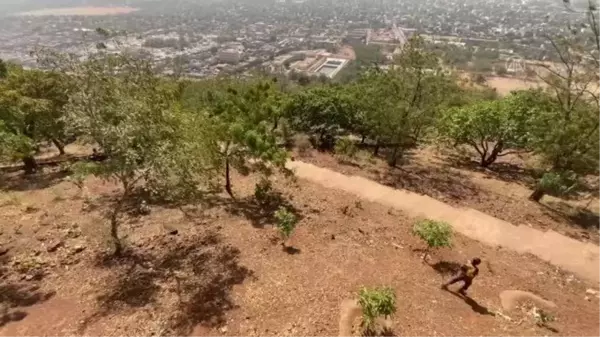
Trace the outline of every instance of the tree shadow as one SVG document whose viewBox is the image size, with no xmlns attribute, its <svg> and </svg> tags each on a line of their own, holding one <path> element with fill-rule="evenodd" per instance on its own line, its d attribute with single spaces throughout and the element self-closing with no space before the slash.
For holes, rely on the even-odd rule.
<svg viewBox="0 0 600 337">
<path fill-rule="evenodd" d="M 19 321 L 23 319 L 27 316 L 26 312 L 22 310 L 23 308 L 47 301 L 55 295 L 55 292 L 44 292 L 40 290 L 38 286 L 29 284 L 19 283 L 15 284 L 4 284 L 0 285 L 0 327 L 14 321 Z"/>
<path fill-rule="evenodd" d="M 68 171 L 57 169 L 51 170 L 43 170 L 31 175 L 17 174 L 10 177 L 10 179 L 0 179 L 0 190 L 13 191 L 29 191 L 48 188 L 60 183 L 69 175 Z"/>
<path fill-rule="evenodd" d="M 447 292 L 461 299 L 467 304 L 470 306 L 473 311 L 481 315 L 486 315 L 495 316 L 495 314 L 487 309 L 486 307 L 482 306 L 470 297 L 465 295 L 462 295 L 453 291 L 447 289 L 443 289 Z"/>
<path fill-rule="evenodd" d="M 227 212 L 233 215 L 242 216 L 249 220 L 254 228 L 263 228 L 268 225 L 271 225 L 275 223 L 274 213 L 281 207 L 285 207 L 290 212 L 294 214 L 298 220 L 301 220 L 303 217 L 300 211 L 295 207 L 278 192 L 273 194 L 268 203 L 259 203 L 254 196 L 249 196 L 245 198 L 231 201 L 226 207 Z"/>
<path fill-rule="evenodd" d="M 456 158 L 454 159 L 449 159 L 449 166 L 483 174 L 489 178 L 511 183 L 516 183 L 527 186 L 532 186 L 534 185 L 539 174 L 537 170 L 520 166 L 512 163 L 502 162 L 497 162 L 493 163 L 487 168 L 482 167 L 478 162 L 471 160 L 464 160 L 464 158 Z"/>
<path fill-rule="evenodd" d="M 79 326 L 79 333 L 84 333 L 87 326 L 110 314 L 129 308 L 137 308 L 157 303 L 160 299 L 162 286 L 166 283 L 176 284 L 175 289 L 179 304 L 178 308 L 168 320 L 168 329 L 179 335 L 187 335 L 196 325 L 201 324 L 212 327 L 222 325 L 225 319 L 225 313 L 236 307 L 229 294 L 233 286 L 241 283 L 248 277 L 253 277 L 253 272 L 238 263 L 240 252 L 237 248 L 222 243 L 221 237 L 214 233 L 174 239 L 162 237 L 153 242 L 153 246 L 158 246 L 162 249 L 132 251 L 131 249 L 118 257 L 102 255 L 97 258 L 97 267 L 114 269 L 115 276 L 103 289 L 103 293 L 97 297 L 100 309 L 85 319 Z"/>
<path fill-rule="evenodd" d="M 393 337 L 397 336 L 397 335 L 392 328 L 386 327 L 382 327 L 384 328 L 379 329 L 363 331 L 361 333 L 361 337 L 376 337 L 374 336 L 380 337 L 378 336 L 385 337 Z"/>
<path fill-rule="evenodd" d="M 430 265 L 437 273 L 443 276 L 452 275 L 458 273 L 460 269 L 461 265 L 460 263 L 449 261 L 440 261 Z"/>
<path fill-rule="evenodd" d="M 446 167 L 425 167 L 418 165 L 410 167 L 389 168 L 380 180 L 385 185 L 398 189 L 405 189 L 420 194 L 430 196 L 437 199 L 462 200 L 475 197 L 479 195 L 479 188 L 467 177 L 459 172 L 453 171 Z"/>
<path fill-rule="evenodd" d="M 556 202 L 552 201 L 548 201 L 543 203 L 540 203 L 545 209 L 544 213 L 559 222 L 566 222 L 585 230 L 596 230 L 600 229 L 600 216 L 597 214 L 582 208 L 573 206 L 561 201 Z"/>
</svg>

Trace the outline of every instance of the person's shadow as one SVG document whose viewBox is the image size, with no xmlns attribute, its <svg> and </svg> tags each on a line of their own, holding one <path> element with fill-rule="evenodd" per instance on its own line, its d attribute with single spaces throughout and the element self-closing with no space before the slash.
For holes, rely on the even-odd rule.
<svg viewBox="0 0 600 337">
<path fill-rule="evenodd" d="M 468 296 L 467 295 L 463 295 L 448 289 L 442 289 L 453 295 L 461 299 L 472 308 L 473 311 L 479 314 L 484 315 L 488 315 L 495 316 L 495 313 L 494 313 L 490 311 L 485 307 L 479 304 L 474 300 Z"/>
</svg>

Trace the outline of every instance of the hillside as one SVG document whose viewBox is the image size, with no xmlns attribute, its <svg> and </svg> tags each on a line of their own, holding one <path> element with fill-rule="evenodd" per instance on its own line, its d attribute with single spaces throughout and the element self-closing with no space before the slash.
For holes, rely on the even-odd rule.
<svg viewBox="0 0 600 337">
<path fill-rule="evenodd" d="M 353 297 L 361 286 L 389 285 L 395 289 L 398 299 L 397 314 L 393 316 L 394 332 L 400 335 L 419 335 L 437 332 L 449 335 L 509 334 L 514 335 L 598 335 L 598 298 L 585 292 L 597 287 L 528 255 L 520 255 L 500 247 L 488 247 L 459 235 L 454 239 L 454 247 L 434 252 L 429 265 L 422 262 L 418 250 L 424 245 L 409 233 L 415 220 L 398 212 L 335 190 L 329 190 L 302 180 L 294 182 L 280 176 L 275 179 L 276 188 L 301 220 L 289 244 L 295 250 L 286 252 L 282 249 L 271 217 L 257 205 L 252 192 L 256 177 L 234 176 L 236 201 L 225 195 L 216 195 L 205 204 L 175 208 L 153 206 L 149 215 L 127 214 L 122 221 L 122 236 L 129 247 L 121 258 L 114 258 L 107 254 L 109 237 L 102 219 L 117 186 L 94 179 L 85 182 L 92 199 L 83 199 L 77 187 L 48 170 L 5 195 L 1 205 L 4 257 L 10 262 L 3 272 L 5 316 L 1 334 L 60 334 L 147 335 L 156 334 L 207 335 L 336 335 L 340 302 Z M 549 325 L 554 332 L 539 326 L 521 310 L 507 312 L 502 310 L 498 294 L 507 289 L 528 290 L 559 305 L 552 313 L 557 319 Z M 472 287 L 469 302 L 439 289 L 441 282 L 450 276 L 453 266 L 474 256 L 484 259 L 481 274 Z M 501 310 L 513 320 L 485 314 Z"/>
</svg>

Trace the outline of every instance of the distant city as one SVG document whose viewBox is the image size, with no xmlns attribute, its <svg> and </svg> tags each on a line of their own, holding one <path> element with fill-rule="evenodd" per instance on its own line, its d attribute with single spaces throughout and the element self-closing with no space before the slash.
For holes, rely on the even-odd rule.
<svg viewBox="0 0 600 337">
<path fill-rule="evenodd" d="M 431 46 L 448 46 L 488 53 L 499 59 L 517 58 L 543 60 L 551 57 L 551 46 L 546 38 L 568 33 L 572 27 L 580 27 L 585 18 L 582 14 L 566 11 L 561 0 L 505 0 L 501 1 L 471 0 L 343 0 L 266 0 L 244 1 L 128 1 L 108 6 L 101 1 L 37 2 L 37 6 L 21 6 L 22 12 L 13 12 L 18 7 L 7 0 L 0 0 L 0 5 L 14 10 L 0 19 L 0 58 L 32 67 L 36 66 L 31 50 L 42 47 L 50 48 L 84 57 L 91 52 L 128 52 L 152 59 L 158 69 L 167 74 L 178 73 L 193 77 L 203 77 L 245 72 L 257 69 L 283 74 L 302 73 L 307 75 L 334 78 L 357 57 L 357 46 L 375 46 L 383 57 L 379 63 L 389 63 L 413 34 L 420 34 Z"/>
</svg>

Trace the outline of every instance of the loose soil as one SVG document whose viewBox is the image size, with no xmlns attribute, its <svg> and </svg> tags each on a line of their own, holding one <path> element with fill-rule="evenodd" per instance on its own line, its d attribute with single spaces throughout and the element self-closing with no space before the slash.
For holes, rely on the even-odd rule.
<svg viewBox="0 0 600 337">
<path fill-rule="evenodd" d="M 590 181 L 592 193 L 583 193 L 573 200 L 565 200 L 546 195 L 539 204 L 526 198 L 531 194 L 535 180 L 532 175 L 530 159 L 513 156 L 503 157 L 488 169 L 479 168 L 476 163 L 467 158 L 459 158 L 455 154 L 449 155 L 442 150 L 431 148 L 423 148 L 410 153 L 394 168 L 389 167 L 382 159 L 371 157 L 367 152 L 361 152 L 360 159 L 344 160 L 326 153 L 312 151 L 304 155 L 297 155 L 301 160 L 345 174 L 365 177 L 394 188 L 403 189 L 431 197 L 457 207 L 472 208 L 515 225 L 529 226 L 541 230 L 552 230 L 581 241 L 599 244 L 599 203 L 597 195 L 597 176 Z"/>
<path fill-rule="evenodd" d="M 42 173 L 26 179 L 18 175 L 5 180 L 0 206 L 2 275 L 0 279 L 2 314 L 0 335 L 163 335 L 337 335 L 341 302 L 354 297 L 361 286 L 392 286 L 397 294 L 397 312 L 393 319 L 394 333 L 401 335 L 595 335 L 600 334 L 598 297 L 585 294 L 588 288 L 597 289 L 597 285 L 576 278 L 532 256 L 483 245 L 460 235 L 454 237 L 454 248 L 435 251 L 428 264 L 420 259 L 423 244 L 410 234 L 415 220 L 397 211 L 301 180 L 294 182 L 278 176 L 274 186 L 283 200 L 265 209 L 258 206 L 252 196 L 258 177 L 234 175 L 235 201 L 224 195 L 216 195 L 195 206 L 173 207 L 153 205 L 150 215 L 141 216 L 133 206 L 122 219 L 121 235 L 128 249 L 122 258 L 111 257 L 106 216 L 118 187 L 90 177 L 86 182 L 89 200 L 58 171 L 47 169 Z M 489 314 L 501 308 L 499 294 L 508 288 L 529 291 L 555 303 L 557 321 L 550 324 L 553 331 L 535 324 L 518 310 L 510 315 L 513 321 Z M 452 274 L 459 264 L 475 256 L 483 258 L 481 271 L 466 299 L 440 289 L 440 284 Z M 272 210 L 283 203 L 301 219 L 285 250 L 273 226 Z"/>
</svg>

